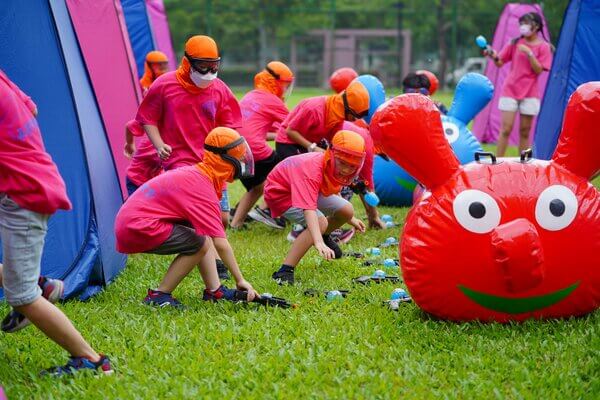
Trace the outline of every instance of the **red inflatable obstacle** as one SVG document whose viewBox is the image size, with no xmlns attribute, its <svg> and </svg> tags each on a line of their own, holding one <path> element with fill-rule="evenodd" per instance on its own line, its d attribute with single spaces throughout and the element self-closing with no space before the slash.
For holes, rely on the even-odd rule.
<svg viewBox="0 0 600 400">
<path fill-rule="evenodd" d="M 333 72 L 333 73 L 330 77 L 329 82 L 332 89 L 337 93 L 339 93 L 346 89 L 353 80 L 358 77 L 357 72 L 351 68 L 346 67 L 344 68 L 340 68 Z"/>
<path fill-rule="evenodd" d="M 425 311 L 441 318 L 459 321 L 475 320 L 504 322 L 538 318 L 559 318 L 587 314 L 600 307 L 600 193 L 588 180 L 600 171 L 600 135 L 596 134 L 600 121 L 600 81 L 581 85 L 569 100 L 559 144 L 551 161 L 534 160 L 525 152 L 520 159 L 496 159 L 491 153 L 478 153 L 475 162 L 460 167 L 444 135 L 438 112 L 430 99 L 416 94 L 401 95 L 385 104 L 372 121 L 373 132 L 386 153 L 428 189 L 408 215 L 401 244 L 401 263 L 404 279 L 414 301 Z"/>
</svg>

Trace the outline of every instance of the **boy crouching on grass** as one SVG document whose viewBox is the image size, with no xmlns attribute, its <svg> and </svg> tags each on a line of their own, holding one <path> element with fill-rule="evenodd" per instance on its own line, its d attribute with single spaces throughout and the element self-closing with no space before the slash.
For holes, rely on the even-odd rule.
<svg viewBox="0 0 600 400">
<path fill-rule="evenodd" d="M 330 147 L 324 152 L 313 152 L 290 157 L 278 164 L 269 175 L 266 182 L 264 198 L 275 218 L 282 215 L 289 220 L 308 227 L 295 240 L 280 269 L 271 276 L 281 284 L 285 283 L 293 284 L 295 267 L 313 244 L 324 259 L 342 258 L 342 251 L 329 235 L 334 230 L 347 222 L 361 232 L 365 232 L 365 224 L 354 216 L 353 205 L 339 195 L 341 188 L 350 184 L 359 173 L 365 160 L 366 153 L 364 140 L 358 133 L 343 130 L 337 132 L 333 138 Z"/>
<path fill-rule="evenodd" d="M 197 264 L 206 287 L 202 299 L 214 301 L 222 299 L 233 301 L 245 300 L 252 301 L 258 295 L 250 284 L 243 277 L 225 233 L 221 218 L 219 200 L 224 182 L 231 182 L 235 179 L 252 176 L 254 167 L 252 154 L 244 138 L 231 128 L 218 127 L 212 130 L 205 140 L 203 161 L 195 165 L 175 169 L 162 174 L 145 183 L 124 203 L 116 218 L 115 227 L 117 250 L 123 253 L 177 254 L 157 289 L 149 289 L 144 302 L 149 305 L 179 307 L 183 305 L 170 294 Z M 213 252 L 209 251 L 211 238 L 218 253 L 228 267 L 236 282 L 237 290 L 220 285 Z"/>
</svg>

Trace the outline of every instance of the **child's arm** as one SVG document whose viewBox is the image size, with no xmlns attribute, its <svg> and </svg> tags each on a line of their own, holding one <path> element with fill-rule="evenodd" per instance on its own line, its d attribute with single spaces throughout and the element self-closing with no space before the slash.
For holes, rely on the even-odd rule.
<svg viewBox="0 0 600 400">
<path fill-rule="evenodd" d="M 256 297 L 260 297 L 249 282 L 244 279 L 232 249 L 227 239 L 225 238 L 213 238 L 214 245 L 218 253 L 225 265 L 226 265 L 236 281 L 236 285 L 238 289 L 248 291 L 248 301 L 252 301 Z"/>
<path fill-rule="evenodd" d="M 321 256 L 328 260 L 335 258 L 335 252 L 326 245 L 325 245 L 319 225 L 318 218 L 317 214 L 315 210 L 304 210 L 304 215 L 308 230 L 313 240 L 313 244 Z"/>
<path fill-rule="evenodd" d="M 172 150 L 171 146 L 170 146 L 163 141 L 157 126 L 151 125 L 144 125 L 144 129 L 150 140 L 156 149 L 160 158 L 164 160 L 169 158 Z"/>
<path fill-rule="evenodd" d="M 368 223 L 370 228 L 379 229 L 385 229 L 386 225 L 379 217 L 378 211 L 376 207 L 371 206 L 365 201 L 364 194 L 358 194 L 364 207 L 367 215 Z"/>
<path fill-rule="evenodd" d="M 309 141 L 299 132 L 288 127 L 286 131 L 287 136 L 294 142 L 299 145 L 307 149 L 309 152 L 314 151 L 324 152 L 324 150 Z"/>
<path fill-rule="evenodd" d="M 126 126 L 125 133 L 125 140 L 124 153 L 127 158 L 131 158 L 133 154 L 134 154 L 136 149 L 135 147 L 134 136 L 130 130 Z"/>
</svg>

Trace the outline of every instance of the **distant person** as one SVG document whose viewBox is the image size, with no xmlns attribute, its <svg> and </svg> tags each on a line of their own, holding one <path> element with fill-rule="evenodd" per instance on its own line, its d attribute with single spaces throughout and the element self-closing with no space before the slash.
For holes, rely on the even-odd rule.
<svg viewBox="0 0 600 400">
<path fill-rule="evenodd" d="M 109 374 L 113 372 L 109 358 L 96 352 L 85 340 L 62 311 L 52 304 L 63 296 L 63 281 L 40 277 L 42 252 L 50 216 L 60 209 L 70 210 L 72 206 L 67 196 L 65 184 L 50 156 L 46 153 L 37 121 L 37 108 L 31 99 L 26 95 L 0 70 L 0 237 L 3 247 L 3 262 L 0 266 L 0 285 L 3 289 L 7 301 L 14 309 L 2 322 L 2 331 L 10 333 L 22 329 L 31 322 L 49 338 L 70 353 L 70 359 L 66 365 L 48 369 L 42 374 L 63 375 L 86 369 Z"/>
<path fill-rule="evenodd" d="M 268 175 L 277 164 L 279 160 L 275 151 L 268 145 L 267 140 L 269 133 L 274 133 L 290 112 L 284 102 L 293 89 L 294 75 L 288 66 L 278 61 L 271 61 L 262 71 L 255 75 L 254 82 L 255 88 L 249 92 L 241 99 L 240 104 L 243 119 L 242 126 L 239 130 L 240 134 L 246 138 L 252 151 L 255 162 L 255 173 L 253 177 L 240 179 L 247 191 L 242 197 L 236 207 L 230 226 L 235 229 L 241 228 L 250 210 L 262 195 L 265 181 Z M 252 213 L 252 217 L 275 228 L 284 229 L 276 223 L 273 225 L 273 220 L 267 212 L 257 206 Z"/>
<path fill-rule="evenodd" d="M 417 72 L 411 72 L 405 76 L 402 82 L 403 93 L 418 93 L 422 94 L 426 96 L 431 96 L 434 92 L 432 84 L 430 77 L 431 75 L 436 76 L 431 73 L 427 74 L 418 72 L 425 72 L 423 71 L 419 71 Z M 434 103 L 438 109 L 442 114 L 446 115 L 448 111 L 444 104 L 438 101 L 434 101 Z M 437 89 L 437 86 L 434 87 Z"/>
<path fill-rule="evenodd" d="M 144 95 L 147 92 L 152 83 L 160 76 L 168 71 L 168 57 L 162 52 L 157 50 L 149 52 L 146 56 L 144 66 L 144 74 L 140 80 L 140 84 Z"/>
<path fill-rule="evenodd" d="M 504 82 L 498 107 L 502 112 L 502 120 L 500 133 L 497 146 L 497 155 L 501 157 L 505 154 L 517 110 L 520 115 L 519 140 L 519 153 L 529 147 L 529 137 L 533 119 L 540 111 L 540 94 L 538 84 L 538 78 L 541 73 L 550 69 L 552 62 L 552 46 L 538 35 L 539 32 L 543 35 L 543 22 L 539 13 L 531 12 L 519 17 L 520 31 L 521 35 L 508 43 L 499 54 L 494 50 L 484 52 L 484 54 L 492 58 L 497 67 L 501 67 L 507 63 L 511 63 L 510 71 Z"/>
</svg>

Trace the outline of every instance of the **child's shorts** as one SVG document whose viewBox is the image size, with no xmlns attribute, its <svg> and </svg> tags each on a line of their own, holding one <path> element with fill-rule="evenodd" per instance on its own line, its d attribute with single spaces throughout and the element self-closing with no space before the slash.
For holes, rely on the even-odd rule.
<svg viewBox="0 0 600 400">
<path fill-rule="evenodd" d="M 305 148 L 297 144 L 277 143 L 276 141 L 276 152 L 278 157 L 280 161 L 282 161 L 287 158 L 293 156 L 306 153 L 307 151 Z"/>
<path fill-rule="evenodd" d="M 352 204 L 338 195 L 324 196 L 319 194 L 316 211 L 318 216 L 331 216 L 346 205 Z M 289 221 L 306 226 L 306 223 L 303 209 L 295 207 L 291 207 L 282 215 Z"/>
<path fill-rule="evenodd" d="M 272 171 L 279 161 L 275 150 L 268 158 L 255 162 L 255 167 L 254 176 L 250 178 L 246 178 L 240 179 L 241 182 L 248 192 L 253 189 L 253 188 L 262 184 L 266 179 L 269 173 Z"/>
<path fill-rule="evenodd" d="M 2 193 L 0 197 L 0 237 L 3 248 L 3 286 L 6 299 L 9 305 L 16 307 L 31 304 L 41 296 L 42 292 L 37 283 L 40 275 L 41 259 L 49 215 L 41 214 L 22 208 L 6 195 Z"/>
<path fill-rule="evenodd" d="M 537 98 L 526 98 L 519 100 L 513 98 L 507 97 L 500 97 L 498 105 L 499 110 L 504 111 L 510 112 L 514 112 L 519 111 L 520 114 L 533 116 L 538 114 L 540 109 L 540 100 Z"/>
<path fill-rule="evenodd" d="M 187 255 L 193 255 L 203 246 L 206 240 L 206 236 L 198 235 L 192 227 L 179 224 L 174 224 L 173 229 L 168 239 L 159 246 L 157 248 L 146 251 L 145 253 L 164 255 L 180 254 Z"/>
</svg>

